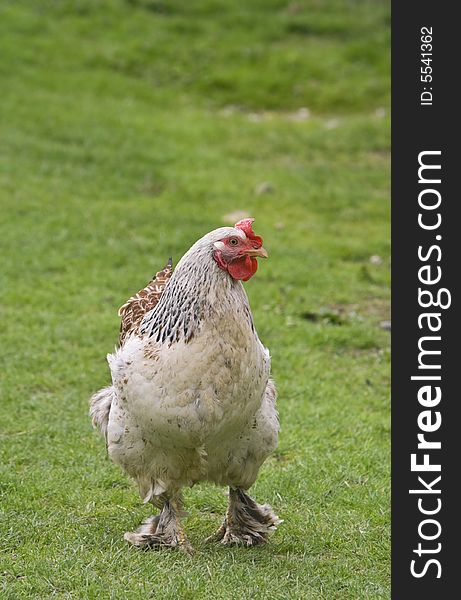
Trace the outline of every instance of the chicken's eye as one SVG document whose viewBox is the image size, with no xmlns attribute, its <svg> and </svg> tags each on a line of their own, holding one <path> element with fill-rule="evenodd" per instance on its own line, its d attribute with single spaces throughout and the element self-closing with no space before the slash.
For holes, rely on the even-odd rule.
<svg viewBox="0 0 461 600">
<path fill-rule="evenodd" d="M 238 244 L 238 240 L 235 238 L 230 238 L 229 243 L 234 246 L 236 246 Z"/>
</svg>

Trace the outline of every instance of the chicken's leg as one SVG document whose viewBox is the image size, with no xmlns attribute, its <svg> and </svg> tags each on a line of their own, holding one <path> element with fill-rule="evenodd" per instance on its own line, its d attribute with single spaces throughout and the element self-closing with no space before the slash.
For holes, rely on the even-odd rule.
<svg viewBox="0 0 461 600">
<path fill-rule="evenodd" d="M 242 489 L 230 487 L 229 490 L 229 504 L 225 520 L 214 536 L 212 536 L 206 541 L 221 541 L 222 544 L 229 545 L 239 544 L 249 546 L 263 544 L 268 541 L 269 533 L 277 528 L 282 521 L 275 514 L 269 504 L 261 505 L 252 500 Z"/>
<path fill-rule="evenodd" d="M 138 547 L 149 548 L 165 546 L 166 547 L 177 547 L 190 554 L 193 550 L 185 534 L 180 522 L 180 506 L 178 501 L 167 499 L 160 514 L 154 517 L 148 519 L 140 526 L 136 532 L 125 532 L 124 539 L 133 545 Z"/>
</svg>

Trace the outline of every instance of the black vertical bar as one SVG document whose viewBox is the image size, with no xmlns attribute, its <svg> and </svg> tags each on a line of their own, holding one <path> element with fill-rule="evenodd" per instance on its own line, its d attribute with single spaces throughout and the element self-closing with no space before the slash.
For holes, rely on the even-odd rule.
<svg viewBox="0 0 461 600">
<path fill-rule="evenodd" d="M 461 276 L 461 233 L 458 208 L 461 204 L 458 182 L 461 166 L 459 102 L 456 91 L 459 81 L 459 23 L 455 16 L 456 3 L 427 1 L 409 2 L 394 0 L 392 4 L 392 243 L 393 251 L 392 286 L 392 597 L 398 600 L 409 598 L 448 598 L 461 597 L 458 586 L 460 525 L 459 515 L 461 476 L 461 394 L 455 377 L 461 368 L 459 313 L 459 280 Z M 418 288 L 429 290 L 435 295 L 444 287 L 449 292 L 441 294 L 445 304 L 451 296 L 451 307 L 422 307 L 418 299 Z M 439 404 L 429 407 L 418 402 L 418 390 L 427 385 L 440 386 L 442 397 Z M 418 182 L 418 155 L 425 151 L 440 151 L 440 155 L 425 155 L 424 162 L 442 166 L 440 170 L 424 170 L 422 179 L 441 179 L 441 183 Z M 440 369 L 420 369 L 418 344 L 422 336 L 440 336 L 440 340 L 425 340 L 422 347 L 441 351 L 440 355 L 422 356 L 423 364 L 440 365 Z M 411 472 L 410 456 L 416 453 L 419 464 L 428 453 L 430 464 L 441 464 L 441 471 Z M 418 270 L 428 264 L 432 280 L 441 267 L 441 282 L 424 285 L 418 277 Z M 441 330 L 430 332 L 426 317 L 418 324 L 418 316 L 430 312 L 440 314 Z M 418 434 L 424 433 L 424 440 L 441 441 L 441 449 L 418 450 Z M 419 428 L 418 417 L 427 428 L 428 420 L 435 426 L 438 411 L 442 420 L 441 426 L 428 434 Z M 440 206 L 434 210 L 422 209 L 418 202 L 418 195 L 425 189 L 437 192 L 423 192 L 422 204 L 437 203 L 439 192 L 441 199 Z M 438 212 L 441 219 L 440 227 L 430 230 L 418 226 L 418 214 L 429 224 L 436 222 Z M 417 477 L 421 476 L 433 492 L 410 494 L 409 490 L 426 490 Z M 412 376 L 440 376 L 442 380 L 411 380 Z M 422 46 L 424 34 L 431 37 L 431 50 Z M 433 515 L 423 514 L 420 510 L 436 511 Z M 431 246 L 440 247 L 441 256 L 436 248 L 427 255 Z M 432 416 L 420 416 L 428 409 Z M 431 322 L 434 327 L 438 322 L 435 316 Z M 418 257 L 418 246 L 424 258 Z M 430 71 L 431 79 L 424 76 Z"/>
</svg>

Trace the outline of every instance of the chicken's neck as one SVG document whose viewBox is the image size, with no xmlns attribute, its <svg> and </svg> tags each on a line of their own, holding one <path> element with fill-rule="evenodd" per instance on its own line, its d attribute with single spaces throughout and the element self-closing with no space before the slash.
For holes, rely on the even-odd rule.
<svg viewBox="0 0 461 600">
<path fill-rule="evenodd" d="M 140 331 L 142 336 L 149 338 L 155 342 L 171 344 L 182 339 L 187 342 L 198 333 L 206 320 L 217 319 L 230 314 L 247 322 L 254 332 L 253 320 L 246 293 L 241 282 L 233 279 L 229 274 L 218 267 L 211 254 L 204 249 L 192 247 L 179 262 L 159 302 L 153 310 L 145 316 Z"/>
</svg>

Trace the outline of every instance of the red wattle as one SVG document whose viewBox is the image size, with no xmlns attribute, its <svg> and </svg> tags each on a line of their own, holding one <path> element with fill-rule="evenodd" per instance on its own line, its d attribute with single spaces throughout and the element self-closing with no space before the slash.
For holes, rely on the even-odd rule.
<svg viewBox="0 0 461 600">
<path fill-rule="evenodd" d="M 246 281 L 250 279 L 256 272 L 258 267 L 258 263 L 256 259 L 247 255 L 233 261 L 227 265 L 227 269 L 229 273 L 234 279 Z"/>
</svg>

